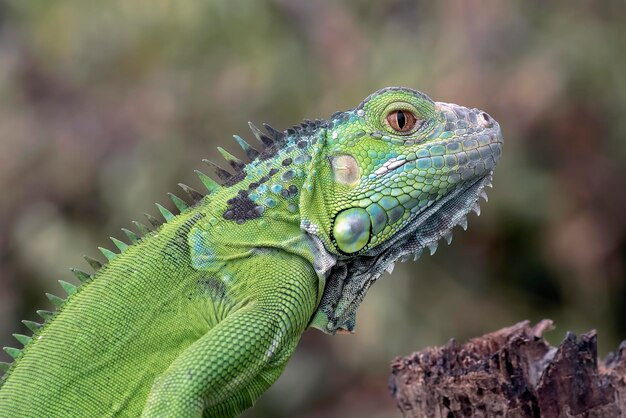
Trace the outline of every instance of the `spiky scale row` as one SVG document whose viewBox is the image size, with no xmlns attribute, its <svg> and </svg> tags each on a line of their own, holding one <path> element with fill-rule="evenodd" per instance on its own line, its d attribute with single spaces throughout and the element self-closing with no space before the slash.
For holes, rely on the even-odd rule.
<svg viewBox="0 0 626 418">
<path fill-rule="evenodd" d="M 257 150 L 253 147 L 247 142 L 244 139 L 237 135 L 233 135 L 234 138 L 239 145 L 244 151 L 246 154 L 251 160 L 255 160 L 260 154 L 258 150 Z"/>
<path fill-rule="evenodd" d="M 24 346 L 26 346 L 32 339 L 32 337 L 20 334 L 12 334 L 14 338 Z"/>
<path fill-rule="evenodd" d="M 61 307 L 66 301 L 66 300 L 58 296 L 46 292 L 47 297 L 57 309 Z M 78 287 L 66 281 L 59 280 L 59 283 L 68 295 L 74 294 L 78 289 Z M 26 320 L 21 321 L 31 332 L 36 333 L 43 325 L 34 321 Z M 24 334 L 13 334 L 14 338 L 24 346 L 28 344 L 32 341 L 32 337 Z M 21 355 L 22 350 L 12 347 L 3 347 L 4 351 L 8 354 L 15 360 Z M 76 269 L 70 269 L 81 282 L 87 281 L 91 276 L 83 271 Z M 54 316 L 54 312 L 46 310 L 38 310 L 36 313 L 46 321 L 49 321 Z M 0 362 L 0 372 L 6 373 L 11 366 L 11 363 Z M 89 257 L 85 257 L 94 268 L 103 266 L 99 262 Z"/>
<path fill-rule="evenodd" d="M 102 263 L 95 259 L 89 256 L 85 255 L 83 257 L 92 268 L 94 271 L 98 271 L 103 266 Z"/>
<path fill-rule="evenodd" d="M 263 144 L 268 147 L 274 146 L 275 142 L 283 139 L 285 134 L 264 123 L 267 134 L 260 131 L 257 127 L 250 123 L 250 127 L 255 137 Z M 149 228 L 139 222 L 133 221 L 140 235 L 126 228 L 121 229 L 133 244 L 139 242 L 140 238 L 151 232 Z M 217 147 L 220 153 L 235 171 L 240 172 L 245 170 L 246 164 L 223 148 Z M 196 173 L 210 195 L 220 189 L 220 185 L 204 173 L 196 170 Z M 250 159 L 254 160 L 260 156 L 260 152 L 238 136 L 233 136 Z M 202 160 L 214 169 L 221 180 L 230 180 L 234 175 L 208 160 Z M 196 204 L 205 196 L 187 185 L 180 183 L 179 185 Z M 189 208 L 187 203 L 174 194 L 167 193 L 176 207 L 181 212 Z M 91 279 L 92 275 L 73 267 L 71 271 L 80 282 L 84 283 Z M 59 280 L 60 285 L 69 296 L 73 295 L 78 290 L 77 286 L 63 280 Z M 96 272 L 104 266 L 101 262 L 87 255 L 83 257 L 92 268 Z M 176 216 L 161 204 L 155 204 L 167 222 L 171 220 Z M 52 294 L 45 293 L 49 300 L 58 308 L 65 304 L 65 299 Z M 22 320 L 25 326 L 35 334 L 43 325 L 34 321 Z M 103 247 L 97 247 L 109 262 L 118 255 L 114 252 Z M 111 237 L 112 242 L 122 253 L 130 246 L 117 238 Z M 11 347 L 3 348 L 13 359 L 17 359 L 21 354 L 21 350 Z M 48 322 L 56 313 L 46 310 L 38 310 L 37 314 Z M 146 218 L 153 227 L 158 228 L 163 222 L 149 214 L 145 214 Z M 24 346 L 31 341 L 32 337 L 20 334 L 14 334 L 15 338 Z M 11 363 L 0 363 L 0 372 L 6 372 L 11 367 Z"/>
<path fill-rule="evenodd" d="M 42 324 L 33 321 L 25 320 L 20 321 L 30 330 L 34 333 L 38 331 L 42 326 Z"/>
<path fill-rule="evenodd" d="M 133 244 L 138 242 L 140 238 L 134 232 L 130 230 L 125 228 L 120 228 Z"/>
<path fill-rule="evenodd" d="M 156 204 L 156 205 L 160 212 L 167 222 L 171 221 L 176 216 L 173 214 L 167 209 L 163 206 L 157 203 Z"/>
<path fill-rule="evenodd" d="M 218 150 L 222 156 L 229 164 L 233 169 L 239 172 L 243 171 L 245 168 L 246 164 L 242 161 L 221 147 L 217 147 Z"/>
<path fill-rule="evenodd" d="M 217 183 L 203 173 L 197 171 L 198 175 L 209 192 L 210 193 L 217 191 L 220 187 Z M 82 283 L 84 283 L 91 279 L 92 275 L 76 268 L 70 269 L 78 280 Z M 59 283 L 68 295 L 73 295 L 78 289 L 78 287 L 66 281 L 59 280 Z M 169 196 L 177 208 L 182 211 L 189 207 L 182 199 L 170 193 Z M 85 254 L 84 258 L 87 262 L 96 272 L 104 266 L 101 262 Z M 64 304 L 66 300 L 50 293 L 46 293 L 47 297 L 57 309 Z M 22 322 L 28 329 L 34 333 L 38 332 L 43 325 L 34 321 L 24 320 Z M 196 202 L 204 197 L 191 187 L 181 184 L 181 186 Z M 171 220 L 176 216 L 163 206 L 157 203 L 156 206 L 167 222 Z M 129 245 L 114 237 L 109 237 L 115 246 L 122 252 L 128 249 Z M 12 347 L 4 347 L 4 349 L 13 359 L 17 359 L 21 354 L 22 350 Z M 133 244 L 140 240 L 140 236 L 125 228 L 121 229 Z M 98 248 L 109 262 L 118 255 L 112 251 L 103 247 L 98 247 Z M 37 310 L 36 313 L 46 321 L 51 320 L 55 313 L 47 310 Z M 22 334 L 12 334 L 23 346 L 28 344 L 33 338 Z M 143 236 L 151 232 L 146 226 L 133 220 L 133 223 Z M 145 215 L 149 222 L 156 228 L 162 224 L 160 220 L 146 213 Z M 11 363 L 0 362 L 0 372 L 5 373 L 11 367 Z M 239 167 L 240 159 L 232 162 Z"/>
<path fill-rule="evenodd" d="M 144 236 L 150 233 L 151 231 L 148 227 L 141 223 L 136 221 L 132 221 L 131 223 L 133 223 L 142 236 Z"/>
<path fill-rule="evenodd" d="M 467 230 L 468 224 L 467 217 L 464 215 L 456 225 L 462 226 L 463 230 Z M 438 242 L 435 241 L 427 245 L 430 251 L 431 255 L 434 255 L 438 247 Z M 478 199 L 476 200 L 473 205 L 471 210 L 477 214 L 477 216 L 480 216 L 481 211 Z M 452 234 L 452 230 L 448 230 L 443 236 L 449 246 L 451 244 L 453 236 Z M 480 191 L 480 197 L 486 200 L 488 200 L 486 192 L 483 190 Z M 492 187 L 489 180 L 485 182 L 485 186 Z M 415 262 L 421 255 L 421 251 L 419 255 L 416 253 L 414 260 Z"/>
<path fill-rule="evenodd" d="M 92 276 L 83 271 L 76 268 L 72 268 L 70 269 L 76 278 L 82 283 L 84 283 L 88 281 L 91 277 Z"/>
<path fill-rule="evenodd" d="M 128 247 L 128 244 L 127 244 L 120 240 L 113 237 L 110 237 L 111 240 L 114 244 L 120 251 L 121 252 L 125 251 Z"/>
<path fill-rule="evenodd" d="M 257 140 L 267 147 L 272 147 L 274 144 L 274 140 L 265 134 L 251 122 L 247 122 L 253 134 Z"/>
<path fill-rule="evenodd" d="M 210 195 L 212 193 L 213 193 L 218 190 L 221 186 L 208 176 L 202 172 L 198 170 L 194 170 L 194 171 L 208 191 Z"/>
<path fill-rule="evenodd" d="M 37 310 L 36 313 L 46 321 L 51 319 L 54 315 L 54 313 L 46 310 Z"/>
<path fill-rule="evenodd" d="M 9 368 L 11 367 L 11 363 L 1 362 L 0 363 L 0 371 L 1 373 L 5 373 L 8 372 Z"/>
<path fill-rule="evenodd" d="M 199 202 L 204 196 L 196 190 L 182 183 L 178 183 L 179 187 L 181 187 L 189 196 L 194 202 Z"/>
<path fill-rule="evenodd" d="M 57 309 L 63 305 L 66 300 L 50 293 L 46 293 L 47 298 L 50 300 Z M 22 323 L 30 330 L 34 333 L 38 331 L 43 325 L 33 321 L 23 320 Z M 59 282 L 68 295 L 74 294 L 78 288 L 71 284 L 60 279 Z M 24 346 L 26 346 L 32 339 L 32 337 L 21 334 L 13 334 L 14 338 Z M 4 347 L 4 351 L 14 359 L 18 358 L 22 351 L 16 348 L 10 347 Z M 54 315 L 54 313 L 46 310 L 38 310 L 37 314 L 42 317 L 45 321 L 49 321 Z M 72 269 L 72 271 L 78 272 L 77 276 L 84 280 L 90 276 L 80 270 Z M 6 372 L 11 365 L 8 363 L 0 363 L 0 371 Z"/>
<path fill-rule="evenodd" d="M 77 291 L 78 287 L 68 282 L 62 280 L 58 280 L 59 283 L 64 290 L 68 295 L 69 296 L 73 295 Z"/>
<path fill-rule="evenodd" d="M 395 268 L 395 262 L 392 263 L 391 263 L 386 267 L 386 271 L 390 274 L 392 274 Z"/>
<path fill-rule="evenodd" d="M 207 159 L 203 159 L 202 162 L 203 162 L 213 169 L 214 171 L 220 179 L 220 180 L 225 181 L 229 180 L 232 176 L 232 174 L 221 167 L 215 163 Z"/>
<path fill-rule="evenodd" d="M 16 359 L 21 355 L 22 351 L 19 349 L 12 347 L 3 347 L 4 351 L 15 360 Z"/>
<path fill-rule="evenodd" d="M 121 229 L 132 243 L 137 243 L 145 235 L 152 231 L 141 223 L 133 221 L 141 236 L 126 228 Z M 222 187 L 203 173 L 196 171 L 210 194 Z M 224 150 L 220 151 L 235 169 L 243 169 L 245 164 Z M 184 191 L 196 202 L 205 197 L 189 186 L 180 184 Z M 189 207 L 186 202 L 169 192 L 169 197 L 177 208 L 182 212 Z M 59 279 L 59 283 L 69 297 L 78 291 L 77 286 Z M 83 283 L 91 279 L 92 275 L 75 268 L 70 269 L 78 280 Z M 96 273 L 104 265 L 99 261 L 85 254 L 84 258 Z M 67 300 L 49 293 L 45 294 L 56 308 L 60 308 Z M 161 204 L 155 204 L 167 222 L 171 220 L 176 216 Z M 43 325 L 34 321 L 24 320 L 22 322 L 31 332 L 36 333 Z M 22 350 L 12 347 L 3 347 L 5 351 L 15 360 L 21 355 Z M 111 237 L 112 242 L 122 253 L 130 246 L 119 239 Z M 50 321 L 56 313 L 46 310 L 37 310 L 37 314 L 46 321 Z M 12 334 L 24 347 L 31 341 L 32 337 L 21 334 Z M 98 247 L 109 262 L 118 255 L 105 247 Z M 148 214 L 145 214 L 149 222 L 157 229 L 163 222 Z M 0 373 L 6 373 L 11 368 L 11 363 L 0 362 Z"/>
<path fill-rule="evenodd" d="M 480 216 L 481 210 L 479 205 L 477 201 L 473 207 L 472 206 L 472 211 L 473 211 L 478 215 L 476 216 Z"/>
<path fill-rule="evenodd" d="M 266 146 L 273 146 L 275 142 L 283 139 L 285 134 L 273 128 L 269 125 L 264 124 L 267 135 L 250 123 L 251 130 L 257 139 Z M 132 244 L 139 242 L 141 238 L 152 231 L 140 222 L 133 221 L 139 234 L 123 227 L 122 230 Z M 220 153 L 235 171 L 240 172 L 245 171 L 246 164 L 223 148 L 217 147 Z M 222 187 L 207 175 L 196 170 L 196 173 L 210 195 Z M 260 156 L 260 152 L 238 136 L 233 136 L 250 159 L 254 160 Z M 204 195 L 192 188 L 182 183 L 178 185 L 188 194 L 195 204 L 203 199 Z M 202 160 L 215 169 L 218 176 L 223 180 L 231 179 L 234 175 L 208 160 Z M 188 204 L 176 195 L 167 193 L 176 207 L 181 212 L 189 208 Z M 73 268 L 71 270 L 77 279 L 82 283 L 89 281 L 93 276 L 79 269 Z M 59 283 L 69 297 L 77 292 L 78 287 L 60 279 Z M 56 308 L 61 307 L 67 300 L 47 292 L 46 295 Z M 161 204 L 155 204 L 167 222 L 171 220 L 176 216 Z M 92 268 L 96 272 L 104 266 L 101 262 L 89 256 L 83 257 Z M 38 332 L 43 325 L 34 321 L 22 320 L 23 324 L 34 333 Z M 112 242 L 122 252 L 128 249 L 129 245 L 119 239 L 111 237 Z M 21 354 L 22 350 L 12 347 L 3 348 L 12 358 L 17 359 Z M 114 252 L 103 247 L 98 247 L 109 262 L 118 255 Z M 157 228 L 164 222 L 148 214 L 144 214 L 153 228 Z M 37 314 L 49 322 L 56 313 L 46 310 L 38 310 Z M 33 338 L 20 334 L 13 335 L 25 347 Z M 11 367 L 11 363 L 0 363 L 0 372 L 6 372 Z"/>
<path fill-rule="evenodd" d="M 439 243 L 435 241 L 425 245 L 427 249 L 428 248 L 431 256 L 435 254 L 438 248 Z M 452 228 L 446 232 L 440 237 L 446 240 L 447 244 L 450 245 L 452 241 L 453 237 Z M 463 216 L 456 225 L 461 226 L 465 231 L 468 226 L 468 222 L 466 216 Z M 424 250 L 420 249 L 414 253 L 413 261 L 417 261 L 421 256 Z M 476 201 L 471 209 L 479 215 L 480 215 L 480 209 L 478 201 Z M 395 263 L 392 263 L 385 269 L 391 274 L 395 266 Z M 400 258 L 400 261 L 403 262 L 408 261 L 409 257 L 406 255 Z M 481 191 L 481 197 L 487 200 L 486 195 L 485 190 Z"/>
<path fill-rule="evenodd" d="M 168 195 L 174 204 L 180 212 L 182 212 L 187 209 L 188 209 L 188 206 L 186 202 L 181 199 L 177 196 L 171 193 L 168 193 Z"/>
<path fill-rule="evenodd" d="M 65 301 L 65 299 L 63 299 L 55 295 L 48 293 L 46 293 L 46 297 L 51 301 L 56 308 L 59 308 Z"/>
<path fill-rule="evenodd" d="M 106 248 L 102 247 L 98 247 L 99 251 L 105 256 L 108 261 L 110 261 L 115 258 L 117 254 Z"/>
<path fill-rule="evenodd" d="M 275 141 L 280 141 L 284 139 L 285 135 L 285 133 L 277 130 L 270 125 L 266 123 L 262 123 L 264 127 L 268 133 L 272 138 Z"/>
<path fill-rule="evenodd" d="M 161 226 L 163 222 L 151 215 L 147 213 L 144 213 L 144 215 L 151 225 L 155 228 L 157 228 Z"/>
<path fill-rule="evenodd" d="M 478 198 L 474 203 L 471 209 L 474 212 L 480 217 L 481 210 Z M 462 226 L 463 230 L 467 230 L 468 224 L 467 217 L 463 216 L 456 225 Z M 431 255 L 434 255 L 438 247 L 438 243 L 436 241 L 426 245 L 428 246 Z M 448 245 L 450 245 L 453 237 L 451 229 L 442 236 L 446 241 Z M 486 201 L 488 200 L 487 194 L 484 189 L 480 191 L 480 194 L 478 195 Z M 486 187 L 492 187 L 491 180 L 492 179 L 488 179 L 484 182 Z M 415 253 L 414 261 L 417 261 L 421 255 L 421 250 L 419 253 Z"/>
</svg>

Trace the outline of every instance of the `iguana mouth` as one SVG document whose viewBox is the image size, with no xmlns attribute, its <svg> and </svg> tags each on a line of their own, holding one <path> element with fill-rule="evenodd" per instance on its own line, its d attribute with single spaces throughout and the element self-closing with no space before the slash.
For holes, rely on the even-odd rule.
<svg viewBox="0 0 626 418">
<path fill-rule="evenodd" d="M 401 167 L 410 162 L 420 160 L 414 154 L 406 157 L 402 157 L 401 159 L 394 157 L 390 159 L 373 173 L 378 177 L 382 176 Z M 491 145 L 500 146 L 504 143 L 498 140 L 495 140 L 490 142 L 487 146 Z"/>
</svg>

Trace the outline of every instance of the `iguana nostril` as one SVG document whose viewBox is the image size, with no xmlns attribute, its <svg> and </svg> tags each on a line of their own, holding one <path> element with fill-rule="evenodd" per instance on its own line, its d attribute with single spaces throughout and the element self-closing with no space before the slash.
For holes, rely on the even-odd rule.
<svg viewBox="0 0 626 418">
<path fill-rule="evenodd" d="M 482 112 L 481 115 L 482 116 L 481 125 L 485 127 L 492 127 L 493 125 L 493 120 L 490 116 L 490 115 L 485 112 Z"/>
</svg>

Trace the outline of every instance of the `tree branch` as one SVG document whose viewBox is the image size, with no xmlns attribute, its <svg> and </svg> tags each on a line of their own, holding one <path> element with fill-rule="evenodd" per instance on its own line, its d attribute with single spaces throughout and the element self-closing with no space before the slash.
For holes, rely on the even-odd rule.
<svg viewBox="0 0 626 418">
<path fill-rule="evenodd" d="M 551 320 L 544 320 L 532 327 L 526 321 L 471 340 L 460 347 L 453 339 L 443 347 L 430 348 L 393 361 L 389 389 L 404 417 L 450 418 L 463 417 L 616 417 L 626 415 L 626 341 L 602 363 L 597 360 L 597 340 L 595 330 L 584 334 L 577 340 L 575 335 L 568 333 L 558 348 L 551 347 L 542 337 L 542 333 L 553 328 Z"/>
</svg>

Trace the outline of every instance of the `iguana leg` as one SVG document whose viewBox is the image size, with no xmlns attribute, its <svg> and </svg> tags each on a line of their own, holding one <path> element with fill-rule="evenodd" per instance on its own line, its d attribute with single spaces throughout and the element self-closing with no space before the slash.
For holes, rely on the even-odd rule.
<svg viewBox="0 0 626 418">
<path fill-rule="evenodd" d="M 284 348 L 281 353 L 276 355 L 275 357 L 248 385 L 241 389 L 237 395 L 230 398 L 220 404 L 204 411 L 203 418 L 211 418 L 218 417 L 222 418 L 233 417 L 238 417 L 241 411 L 251 407 L 261 394 L 265 392 L 280 376 L 297 345 L 298 337 L 293 343 Z"/>
<path fill-rule="evenodd" d="M 254 268 L 241 269 L 241 274 L 254 275 L 248 279 L 254 295 L 244 306 L 229 314 L 219 323 L 184 351 L 154 383 L 143 412 L 143 417 L 201 417 L 206 412 L 220 416 L 229 416 L 251 405 L 262 392 L 277 378 L 307 325 L 313 313 L 317 302 L 318 282 L 317 276 L 309 263 L 298 257 L 284 254 L 272 254 L 266 253 L 260 266 L 257 258 Z"/>
</svg>

